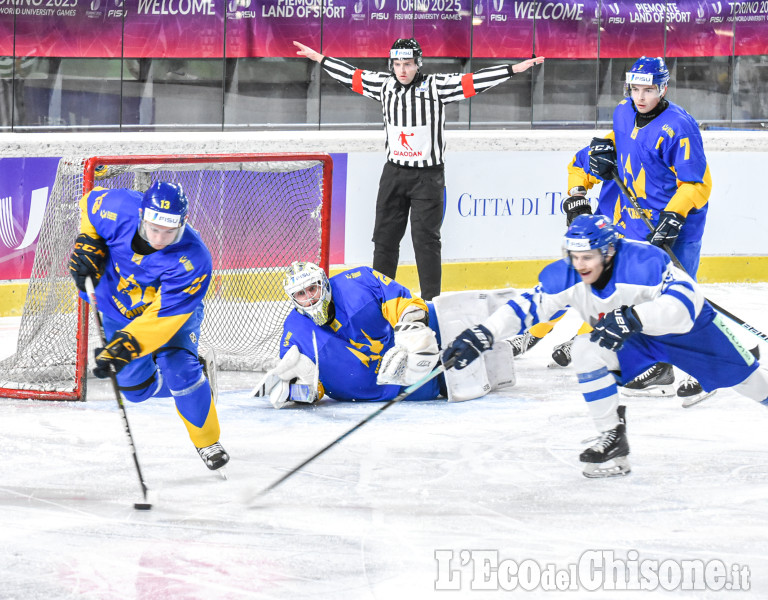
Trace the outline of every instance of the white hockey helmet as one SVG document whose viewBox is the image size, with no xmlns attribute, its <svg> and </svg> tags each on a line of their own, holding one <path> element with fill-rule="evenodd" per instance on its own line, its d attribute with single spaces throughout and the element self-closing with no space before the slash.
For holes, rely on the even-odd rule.
<svg viewBox="0 0 768 600">
<path fill-rule="evenodd" d="M 318 266 L 310 262 L 293 262 L 284 273 L 283 286 L 294 306 L 299 313 L 309 317 L 318 325 L 325 325 L 329 320 L 332 297 L 330 284 L 326 273 Z M 296 298 L 299 294 L 303 298 Z M 302 296 L 301 292 L 305 292 Z"/>
</svg>

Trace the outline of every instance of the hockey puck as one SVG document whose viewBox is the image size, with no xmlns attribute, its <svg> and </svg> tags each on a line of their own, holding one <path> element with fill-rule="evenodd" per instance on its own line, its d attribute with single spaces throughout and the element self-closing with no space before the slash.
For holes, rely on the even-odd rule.
<svg viewBox="0 0 768 600">
<path fill-rule="evenodd" d="M 135 503 L 134 505 L 134 509 L 139 510 L 151 510 L 152 506 L 150 503 Z"/>
</svg>

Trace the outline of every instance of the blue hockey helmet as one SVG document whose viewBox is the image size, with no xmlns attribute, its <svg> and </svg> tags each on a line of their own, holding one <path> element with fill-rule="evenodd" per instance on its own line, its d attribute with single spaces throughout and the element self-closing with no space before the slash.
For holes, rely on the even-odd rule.
<svg viewBox="0 0 768 600">
<path fill-rule="evenodd" d="M 617 230 L 609 219 L 603 215 L 585 215 L 578 215 L 573 221 L 565 234 L 564 243 L 564 249 L 566 257 L 570 257 L 570 252 L 578 252 L 599 249 L 605 258 L 616 244 L 619 238 Z"/>
<path fill-rule="evenodd" d="M 312 262 L 294 262 L 284 271 L 283 286 L 297 311 L 301 314 L 311 318 L 319 327 L 328 323 L 330 316 L 330 306 L 332 299 L 332 294 L 329 280 L 324 270 Z"/>
<path fill-rule="evenodd" d="M 626 97 L 630 97 L 630 86 L 634 84 L 641 85 L 654 85 L 658 86 L 659 96 L 663 95 L 667 88 L 670 77 L 669 71 L 662 57 L 649 58 L 644 55 L 633 64 L 631 68 L 626 74 L 624 92 Z"/>
<path fill-rule="evenodd" d="M 395 41 L 390 49 L 389 70 L 393 71 L 393 60 L 399 60 L 414 59 L 416 65 L 421 68 L 422 64 L 423 52 L 421 47 L 417 41 L 413 38 L 400 38 Z"/>
<path fill-rule="evenodd" d="M 147 229 L 153 226 L 159 226 L 175 230 L 174 236 L 163 243 L 162 247 L 175 243 L 181 239 L 184 231 L 188 215 L 189 203 L 181 185 L 167 182 L 155 181 L 144 194 L 141 202 L 140 215 L 141 219 L 139 229 L 140 236 L 154 246 L 157 245 L 152 242 L 148 236 Z"/>
</svg>

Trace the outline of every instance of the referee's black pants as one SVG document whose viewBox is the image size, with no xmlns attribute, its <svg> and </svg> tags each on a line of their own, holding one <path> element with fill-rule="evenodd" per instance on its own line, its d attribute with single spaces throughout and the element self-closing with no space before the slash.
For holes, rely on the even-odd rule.
<svg viewBox="0 0 768 600">
<path fill-rule="evenodd" d="M 374 245 L 373 268 L 391 278 L 395 279 L 399 258 L 399 245 L 404 235 L 410 211 L 411 232 L 422 298 L 428 301 L 441 293 L 441 242 L 440 233 L 444 212 L 444 194 L 445 182 L 443 165 L 431 167 L 403 167 L 387 162 L 383 169 L 378 192 L 373 239 Z"/>
</svg>

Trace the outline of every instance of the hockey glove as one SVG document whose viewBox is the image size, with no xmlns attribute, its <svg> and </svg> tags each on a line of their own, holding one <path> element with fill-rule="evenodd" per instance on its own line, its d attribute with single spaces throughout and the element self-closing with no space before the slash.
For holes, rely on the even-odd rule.
<svg viewBox="0 0 768 600">
<path fill-rule="evenodd" d="M 642 331 L 642 325 L 637 316 L 632 306 L 625 305 L 607 313 L 594 325 L 594 329 L 590 336 L 590 340 L 597 343 L 601 346 L 614 351 L 618 351 L 632 334 Z"/>
<path fill-rule="evenodd" d="M 482 325 L 479 324 L 462 332 L 445 350 L 442 356 L 442 360 L 444 364 L 448 364 L 452 363 L 456 370 L 460 370 L 466 367 L 480 356 L 481 353 L 491 348 L 494 340 L 490 331 Z"/>
<path fill-rule="evenodd" d="M 593 138 L 590 144 L 589 159 L 589 163 L 590 171 L 595 175 L 606 181 L 613 180 L 613 174 L 617 166 L 617 156 L 614 144 L 611 139 L 597 138 Z"/>
<path fill-rule="evenodd" d="M 382 385 L 392 384 L 403 386 L 410 385 L 420 380 L 435 367 L 439 359 L 439 349 L 434 331 L 422 322 L 401 322 L 394 327 L 394 339 L 395 345 L 386 352 L 382 359 L 377 378 L 377 384 Z"/>
<path fill-rule="evenodd" d="M 97 348 L 95 351 L 95 358 L 96 366 L 93 370 L 93 374 L 97 377 L 102 378 L 108 378 L 113 367 L 114 373 L 118 373 L 131 361 L 138 357 L 140 353 L 140 346 L 137 340 L 129 333 L 120 329 L 114 335 L 112 339 L 105 348 Z"/>
<path fill-rule="evenodd" d="M 69 261 L 69 271 L 75 282 L 76 287 L 81 291 L 85 292 L 85 280 L 89 277 L 93 278 L 94 285 L 96 285 L 104 271 L 107 255 L 107 246 L 105 241 L 100 238 L 95 238 L 81 232 L 76 239 L 74 249 Z"/>
<path fill-rule="evenodd" d="M 318 368 L 310 358 L 300 353 L 299 347 L 292 345 L 275 368 L 268 372 L 252 392 L 253 397 L 268 397 L 272 405 L 277 409 L 281 408 L 289 401 L 312 404 L 322 397 L 322 389 L 318 381 L 319 377 Z"/>
<path fill-rule="evenodd" d="M 563 210 L 566 214 L 567 226 L 570 226 L 574 219 L 578 216 L 584 214 L 588 215 L 593 214 L 590 202 L 586 197 L 579 195 L 577 196 L 571 196 L 564 200 L 562 206 Z"/>
<path fill-rule="evenodd" d="M 662 247 L 666 244 L 673 245 L 679 235 L 680 231 L 686 220 L 682 215 L 672 211 L 661 211 L 657 225 L 654 231 L 649 234 L 646 239 L 655 246 Z"/>
</svg>

